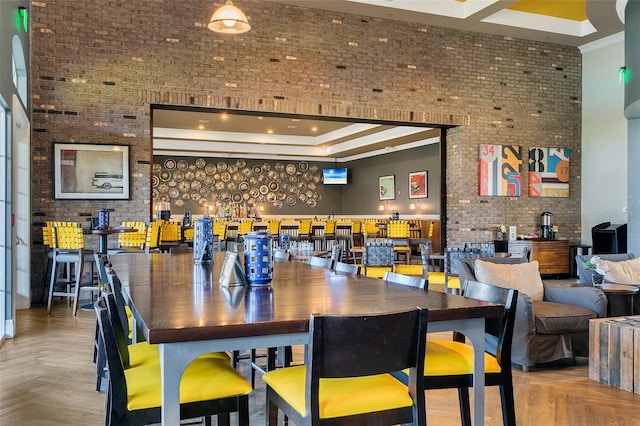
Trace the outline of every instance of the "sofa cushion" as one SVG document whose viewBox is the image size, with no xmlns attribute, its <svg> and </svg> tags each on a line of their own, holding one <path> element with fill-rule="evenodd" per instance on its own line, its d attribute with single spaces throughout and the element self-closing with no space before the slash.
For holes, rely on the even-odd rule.
<svg viewBox="0 0 640 426">
<path fill-rule="evenodd" d="M 533 301 L 535 317 L 535 326 L 537 334 L 557 334 L 583 332 L 589 330 L 589 320 L 598 317 L 595 312 L 584 308 L 552 302 L 542 301 Z"/>
<path fill-rule="evenodd" d="M 640 258 L 630 259 L 631 260 L 618 261 L 600 260 L 598 266 L 606 271 L 605 276 L 606 281 L 615 283 L 626 284 L 636 284 L 640 283 Z"/>
<path fill-rule="evenodd" d="M 542 280 L 539 273 L 539 265 L 537 261 L 515 264 L 498 264 L 490 262 L 486 262 L 481 259 L 477 259 L 475 263 L 475 274 L 477 281 L 507 288 L 517 289 L 518 291 L 527 295 L 534 301 L 543 301 L 544 289 Z"/>
</svg>

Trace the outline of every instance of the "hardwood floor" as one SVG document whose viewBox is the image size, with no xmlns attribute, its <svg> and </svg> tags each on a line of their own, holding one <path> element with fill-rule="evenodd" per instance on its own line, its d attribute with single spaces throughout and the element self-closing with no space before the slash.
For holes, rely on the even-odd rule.
<svg viewBox="0 0 640 426">
<path fill-rule="evenodd" d="M 75 319 L 65 304 L 57 302 L 53 307 L 51 317 L 42 307 L 19 311 L 17 315 L 17 338 L 6 340 L 0 348 L 0 426 L 24 425 L 98 425 L 104 423 L 104 393 L 95 392 L 95 368 L 91 360 L 95 318 L 93 312 L 80 311 Z M 640 396 L 588 380 L 588 367 L 585 359 L 579 359 L 577 365 L 560 363 L 539 368 L 529 373 L 514 371 L 514 382 L 517 420 L 520 425 L 621 425 L 640 425 L 638 410 Z M 427 410 L 429 424 L 439 426 L 460 425 L 456 390 L 427 391 Z M 486 390 L 486 425 L 502 425 L 498 388 L 493 387 Z M 251 425 L 263 425 L 264 384 L 260 380 L 251 400 Z"/>
</svg>

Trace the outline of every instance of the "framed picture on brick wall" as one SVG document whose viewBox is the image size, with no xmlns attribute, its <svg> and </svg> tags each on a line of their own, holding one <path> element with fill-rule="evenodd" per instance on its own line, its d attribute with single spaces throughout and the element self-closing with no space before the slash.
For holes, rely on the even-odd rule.
<svg viewBox="0 0 640 426">
<path fill-rule="evenodd" d="M 121 145 L 86 144 L 78 143 L 54 143 L 53 150 L 53 171 L 54 199 L 129 199 L 129 146 Z"/>
</svg>

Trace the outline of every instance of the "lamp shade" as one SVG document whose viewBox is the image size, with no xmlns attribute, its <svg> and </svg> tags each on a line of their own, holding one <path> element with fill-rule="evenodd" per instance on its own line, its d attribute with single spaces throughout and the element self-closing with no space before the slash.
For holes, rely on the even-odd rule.
<svg viewBox="0 0 640 426">
<path fill-rule="evenodd" d="M 251 28 L 246 16 L 243 12 L 232 4 L 231 0 L 227 0 L 225 5 L 214 12 L 208 25 L 207 28 L 214 32 L 232 34 L 239 34 L 248 32 Z"/>
</svg>

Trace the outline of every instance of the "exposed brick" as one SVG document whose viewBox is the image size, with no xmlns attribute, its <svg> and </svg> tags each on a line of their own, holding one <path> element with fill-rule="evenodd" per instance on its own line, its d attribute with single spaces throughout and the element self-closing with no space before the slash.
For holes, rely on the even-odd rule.
<svg viewBox="0 0 640 426">
<path fill-rule="evenodd" d="M 252 19 L 253 31 L 239 36 L 218 35 L 193 22 L 195 16 L 207 20 L 212 10 L 211 0 L 168 1 L 124 2 L 117 0 L 95 0 L 89 8 L 79 8 L 76 0 L 32 2 L 31 67 L 34 99 L 32 120 L 34 153 L 50 159 L 52 143 L 73 141 L 108 144 L 128 144 L 131 148 L 131 201 L 53 201 L 51 161 L 35 161 L 32 166 L 33 211 L 45 213 L 47 218 L 79 218 L 77 213 L 112 209 L 111 221 L 150 218 L 150 103 L 274 110 L 296 109 L 311 114 L 347 114 L 351 117 L 426 117 L 442 123 L 466 123 L 449 131 L 447 154 L 447 221 L 448 245 L 492 239 L 498 224 L 517 225 L 519 233 L 537 232 L 540 212 L 552 210 L 562 238 L 580 241 L 581 56 L 577 48 L 367 17 L 349 15 L 255 0 L 244 0 L 241 7 Z M 531 146 L 571 148 L 570 198 L 529 198 L 525 187 L 521 198 L 478 196 L 478 144 L 522 145 L 524 153 Z M 32 240 L 41 239 L 41 228 L 34 225 Z M 286 56 L 298 58 L 294 61 L 272 61 Z M 525 153 L 523 182 L 528 182 Z M 39 105 L 55 105 L 55 111 Z M 33 283 L 41 282 L 36 271 Z M 43 263 L 34 255 L 34 265 Z"/>
</svg>

